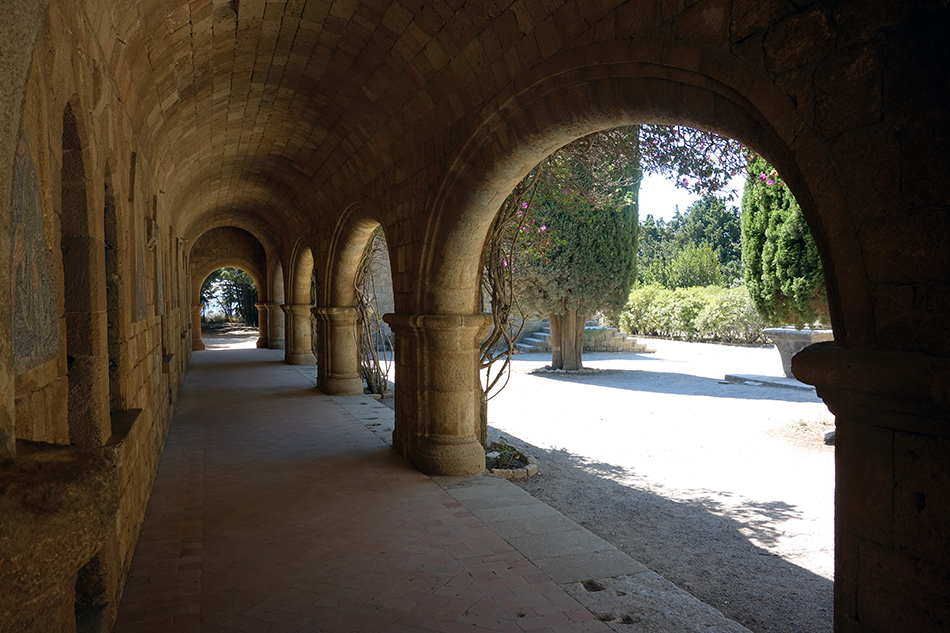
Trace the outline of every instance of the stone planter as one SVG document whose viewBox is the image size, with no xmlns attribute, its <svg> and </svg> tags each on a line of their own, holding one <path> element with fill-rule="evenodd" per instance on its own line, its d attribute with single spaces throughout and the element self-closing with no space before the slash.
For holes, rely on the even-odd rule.
<svg viewBox="0 0 950 633">
<path fill-rule="evenodd" d="M 794 378 L 791 367 L 792 359 L 795 355 L 806 347 L 814 343 L 833 340 L 833 331 L 829 329 L 816 330 L 812 329 L 806 329 L 798 330 L 792 326 L 764 329 L 763 333 L 774 343 L 780 354 L 785 377 Z"/>
<path fill-rule="evenodd" d="M 503 445 L 493 441 L 489 451 L 486 455 L 486 465 L 491 473 L 499 477 L 507 479 L 520 479 L 536 475 L 538 471 L 537 458 L 525 455 L 523 450 L 513 447 L 509 447 L 515 450 L 514 456 L 517 460 L 525 465 L 522 467 L 512 468 L 508 467 L 504 468 L 493 467 L 489 466 L 489 463 L 496 461 L 499 455 L 499 450 L 503 448 Z"/>
</svg>

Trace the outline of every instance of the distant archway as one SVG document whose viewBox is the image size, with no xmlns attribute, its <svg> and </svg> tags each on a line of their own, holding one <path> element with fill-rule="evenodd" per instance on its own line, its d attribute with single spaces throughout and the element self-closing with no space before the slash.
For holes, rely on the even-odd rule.
<svg viewBox="0 0 950 633">
<path fill-rule="evenodd" d="M 258 297 L 266 296 L 266 286 L 263 282 L 264 278 L 256 268 L 244 260 L 238 259 L 222 259 L 206 263 L 197 271 L 192 280 L 192 300 L 195 305 L 201 305 L 201 289 L 204 282 L 210 274 L 223 268 L 235 268 L 243 271 L 250 276 L 257 288 Z M 258 347 L 266 347 L 267 327 L 266 319 L 258 318 Z M 196 333 L 200 341 L 200 322 Z M 202 340 L 202 350 L 205 344 Z"/>
<path fill-rule="evenodd" d="M 300 240 L 294 249 L 290 274 L 287 302 L 284 307 L 286 318 L 285 333 L 285 360 L 288 364 L 299 365 L 311 365 L 316 363 L 316 357 L 313 352 L 312 315 L 313 300 L 312 294 L 314 267 L 314 260 L 311 249 Z"/>
</svg>

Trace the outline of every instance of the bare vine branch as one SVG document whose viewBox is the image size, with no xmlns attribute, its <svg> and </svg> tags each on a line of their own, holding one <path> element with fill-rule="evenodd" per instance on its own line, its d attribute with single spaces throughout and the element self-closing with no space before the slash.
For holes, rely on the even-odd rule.
<svg viewBox="0 0 950 633">
<path fill-rule="evenodd" d="M 361 371 L 370 393 L 385 395 L 389 388 L 388 377 L 392 362 L 393 343 L 391 334 L 382 320 L 378 303 L 373 266 L 377 256 L 386 251 L 385 239 L 381 229 L 376 229 L 367 244 L 357 269 L 354 281 L 356 298 L 358 347 L 360 351 Z"/>
<path fill-rule="evenodd" d="M 516 300 L 513 286 L 512 265 L 523 228 L 528 221 L 534 196 L 543 173 L 543 162 L 527 174 L 504 202 L 492 225 L 486 250 L 485 265 L 482 278 L 483 295 L 487 293 L 491 305 L 492 327 L 490 334 L 480 345 L 480 367 L 485 377 L 483 392 L 486 402 L 505 387 L 510 376 L 510 364 L 514 351 L 514 345 L 524 327 L 525 319 Z M 520 323 L 516 329 L 510 320 L 514 309 L 520 318 Z M 495 366 L 500 360 L 501 366 Z"/>
</svg>

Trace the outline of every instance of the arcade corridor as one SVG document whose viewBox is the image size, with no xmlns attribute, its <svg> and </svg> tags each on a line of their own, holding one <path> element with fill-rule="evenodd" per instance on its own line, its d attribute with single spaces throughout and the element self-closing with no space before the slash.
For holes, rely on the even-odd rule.
<svg viewBox="0 0 950 633">
<path fill-rule="evenodd" d="M 796 356 L 795 377 L 816 387 L 836 423 L 835 633 L 946 633 L 950 619 L 950 198 L 950 46 L 950 9 L 945 1 L 533 0 L 403 2 L 374 0 L 0 0 L 0 225 L 0 447 L 0 630 L 18 633 L 76 630 L 77 614 L 97 613 L 102 629 L 133 615 L 167 617 L 181 603 L 184 617 L 226 612 L 213 593 L 267 574 L 243 564 L 271 548 L 276 561 L 299 560 L 371 547 L 362 520 L 378 531 L 414 515 L 393 490 L 465 524 L 420 474 L 469 477 L 484 470 L 477 365 L 485 327 L 478 291 L 488 233 L 502 201 L 529 170 L 558 147 L 594 131 L 644 123 L 689 125 L 736 139 L 769 160 L 796 196 L 821 255 L 835 337 Z M 395 307 L 387 316 L 398 352 L 392 452 L 361 431 L 335 433 L 349 419 L 305 384 L 287 393 L 265 375 L 316 363 L 320 390 L 335 397 L 363 393 L 357 353 L 356 273 L 367 240 L 378 225 L 387 236 Z M 222 266 L 241 267 L 260 291 L 258 347 L 225 387 L 216 386 L 220 361 L 200 358 L 201 275 Z M 140 559 L 196 577 L 160 604 L 148 606 L 166 576 L 129 567 L 141 532 Z M 274 537 L 274 524 L 294 533 L 333 535 L 316 542 L 282 538 L 251 548 L 244 539 Z M 383 516 L 362 514 L 376 499 L 389 510 Z M 359 583 L 371 595 L 378 576 Z M 179 554 L 199 544 L 200 559 Z"/>
<path fill-rule="evenodd" d="M 609 630 L 499 536 L 328 397 L 315 392 L 309 382 L 274 351 L 246 349 L 194 354 L 148 506 L 114 631 L 121 632 L 316 631 L 437 631 L 476 630 L 605 631 Z"/>
</svg>

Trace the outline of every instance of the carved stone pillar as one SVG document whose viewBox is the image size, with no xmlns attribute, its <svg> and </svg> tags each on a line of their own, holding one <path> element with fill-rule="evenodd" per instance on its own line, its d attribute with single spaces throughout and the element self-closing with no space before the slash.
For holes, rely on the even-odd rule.
<svg viewBox="0 0 950 633">
<path fill-rule="evenodd" d="M 312 350 L 311 321 L 311 306 L 307 304 L 286 304 L 282 306 L 287 318 L 287 330 L 285 354 L 285 361 L 292 365 L 312 365 L 317 362 Z"/>
<path fill-rule="evenodd" d="M 256 344 L 257 348 L 269 348 L 269 324 L 267 304 L 261 303 L 256 303 L 255 306 L 258 310 L 259 332 L 259 338 Z"/>
<path fill-rule="evenodd" d="M 414 315 L 388 314 L 383 318 L 392 327 L 396 340 L 396 415 L 393 436 L 394 447 L 424 473 L 432 475 L 469 475 L 481 472 L 485 466 L 484 450 L 478 439 L 480 392 L 478 372 L 479 343 L 487 332 L 490 316 L 482 314 L 470 315 Z"/>
<path fill-rule="evenodd" d="M 206 348 L 201 338 L 201 314 L 202 306 L 200 304 L 191 306 L 192 338 L 192 351 L 206 350 Z"/>
<path fill-rule="evenodd" d="M 318 343 L 318 389 L 328 395 L 349 395 L 362 394 L 364 390 L 360 367 L 356 309 L 352 307 L 323 307 L 311 309 L 313 314 L 318 317 L 319 330 Z"/>
<path fill-rule="evenodd" d="M 950 554 L 946 540 L 950 530 L 950 359 L 883 349 L 847 349 L 830 342 L 811 345 L 793 358 L 792 369 L 798 379 L 813 385 L 836 417 L 835 558 L 835 631 L 940 631 L 950 620 Z"/>
<path fill-rule="evenodd" d="M 285 349 L 285 316 L 281 304 L 275 303 L 266 303 L 268 315 L 269 331 L 268 342 L 271 349 Z"/>
</svg>

